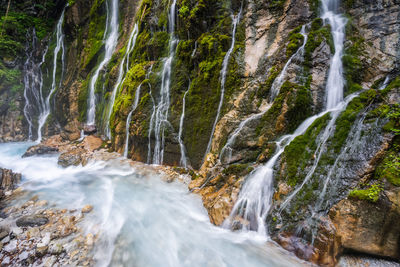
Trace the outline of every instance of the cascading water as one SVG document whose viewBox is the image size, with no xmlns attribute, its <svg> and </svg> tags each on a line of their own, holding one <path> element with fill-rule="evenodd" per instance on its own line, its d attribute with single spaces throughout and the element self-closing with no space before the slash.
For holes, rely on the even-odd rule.
<svg viewBox="0 0 400 267">
<path fill-rule="evenodd" d="M 89 125 L 95 125 L 96 100 L 95 93 L 95 89 L 98 78 L 101 70 L 107 65 L 111 58 L 117 44 L 118 38 L 118 30 L 119 26 L 118 19 L 119 14 L 118 10 L 119 0 L 111 0 L 111 8 L 107 8 L 107 14 L 106 29 L 105 33 L 104 38 L 106 38 L 105 43 L 105 54 L 103 59 L 95 71 L 91 80 L 89 84 L 89 94 L 87 115 L 87 119 L 86 123 Z"/>
<path fill-rule="evenodd" d="M 160 99 L 156 109 L 154 125 L 155 142 L 153 158 L 153 164 L 162 164 L 163 162 L 164 147 L 165 141 L 165 130 L 168 123 L 168 118 L 170 102 L 170 89 L 172 66 L 173 60 L 175 56 L 175 52 L 178 41 L 175 35 L 176 11 L 176 0 L 173 0 L 170 9 L 168 18 L 170 39 L 169 42 L 169 57 L 165 60 L 162 73 L 162 79 L 160 93 Z"/>
<path fill-rule="evenodd" d="M 24 92 L 25 104 L 23 112 L 26 119 L 28 123 L 28 139 L 32 140 L 33 136 L 34 122 L 34 116 L 41 113 L 40 107 L 41 109 L 42 93 L 43 79 L 42 74 L 41 67 L 45 60 L 45 57 L 47 53 L 47 46 L 44 51 L 40 62 L 36 64 L 34 54 L 38 48 L 37 39 L 35 30 L 33 30 L 32 35 L 32 43 L 27 43 L 26 51 L 27 59 L 24 65 Z"/>
<path fill-rule="evenodd" d="M 189 85 L 187 91 L 184 93 L 182 107 L 182 113 L 180 119 L 179 130 L 178 137 L 179 147 L 180 145 L 181 156 L 180 163 L 182 167 L 187 168 L 187 163 L 186 150 L 184 144 L 182 140 L 183 129 L 183 125 L 184 121 L 185 113 L 186 96 L 188 93 L 189 92 L 191 83 L 189 81 Z"/>
<path fill-rule="evenodd" d="M 119 91 L 120 87 L 124 82 L 126 78 L 126 75 L 129 69 L 129 59 L 130 55 L 134 48 L 138 34 L 138 24 L 135 24 L 130 36 L 129 39 L 124 56 L 119 67 L 119 71 L 117 81 L 114 86 L 111 96 L 107 111 L 107 114 L 105 124 L 106 127 L 105 132 L 108 138 L 110 139 L 111 137 L 111 132 L 109 122 L 110 124 L 110 119 L 115 101 L 116 96 Z M 125 63 L 126 60 L 126 65 Z"/>
<path fill-rule="evenodd" d="M 386 76 L 386 77 L 383 83 L 380 87 L 379 90 L 382 90 L 386 88 L 389 84 L 390 80 L 390 76 Z"/>
<path fill-rule="evenodd" d="M 61 84 L 62 80 L 62 74 L 58 85 L 56 76 L 57 72 L 57 67 L 58 57 L 61 50 L 61 64 L 62 68 L 61 73 L 64 73 L 65 61 L 65 55 L 64 36 L 62 28 L 63 26 L 65 9 L 64 9 L 59 20 L 57 24 L 56 31 L 56 46 L 54 50 L 53 60 L 52 81 L 51 88 L 49 93 L 47 97 L 43 100 L 43 94 L 41 94 L 42 99 L 41 102 L 40 112 L 38 121 L 38 125 L 37 142 L 41 142 L 42 136 L 42 129 L 51 111 L 50 100 L 52 96 L 56 90 Z"/>
<path fill-rule="evenodd" d="M 224 223 L 223 227 L 231 228 L 241 218 L 245 220 L 242 224 L 242 229 L 256 231 L 262 235 L 266 235 L 266 229 L 265 220 L 272 204 L 272 196 L 274 191 L 273 182 L 273 168 L 276 162 L 284 151 L 285 147 L 298 136 L 303 134 L 314 121 L 327 113 L 324 112 L 311 117 L 304 121 L 296 130 L 293 134 L 284 136 L 276 142 L 277 147 L 277 151 L 273 157 L 267 162 L 267 164 L 257 169 L 253 172 L 247 178 L 246 182 L 241 190 L 237 201 L 234 206 L 230 215 Z"/>
<path fill-rule="evenodd" d="M 340 1 L 336 0 L 322 0 L 322 19 L 330 24 L 331 28 L 331 31 L 334 43 L 335 52 L 331 62 L 326 88 L 327 93 L 326 96 L 327 101 L 326 108 L 331 109 L 335 108 L 339 102 L 343 100 L 343 89 L 345 81 L 343 75 L 343 65 L 342 60 L 345 36 L 345 27 L 348 20 L 338 13 L 337 14 L 338 10 Z"/>
<path fill-rule="evenodd" d="M 267 230 L 265 223 L 268 213 L 272 204 L 272 196 L 274 191 L 273 182 L 273 168 L 280 155 L 284 152 L 285 147 L 296 137 L 303 134 L 312 123 L 318 118 L 331 111 L 332 118 L 325 131 L 318 146 L 321 153 L 325 143 L 331 133 L 337 118 L 347 105 L 357 94 L 354 94 L 348 97 L 343 102 L 343 88 L 344 84 L 343 71 L 343 67 L 341 59 L 343 51 L 343 47 L 345 32 L 346 19 L 341 15 L 336 13 L 338 6 L 337 0 L 322 0 L 323 11 L 322 18 L 330 23 L 334 39 L 335 51 L 328 76 L 328 80 L 326 88 L 327 103 L 325 111 L 308 119 L 300 125 L 294 134 L 282 137 L 277 143 L 277 151 L 273 157 L 264 166 L 257 169 L 251 173 L 239 194 L 239 197 L 229 217 L 224 223 L 224 227 L 231 227 L 242 218 L 246 221 L 240 223 L 243 230 L 253 230 L 265 235 Z M 286 200 L 281 207 L 282 210 L 301 188 L 300 185 Z"/>
<path fill-rule="evenodd" d="M 303 25 L 300 32 L 304 39 L 302 46 L 293 54 L 287 62 L 277 78 L 274 81 L 271 87 L 271 100 L 275 99 L 275 98 L 279 93 L 280 89 L 283 84 L 286 77 L 288 68 L 291 63 L 292 63 L 293 59 L 303 55 L 304 53 L 304 49 L 308 39 L 308 36 L 306 32 L 306 25 Z"/>
<path fill-rule="evenodd" d="M 303 181 L 285 200 L 280 207 L 280 211 L 284 210 L 290 202 L 300 191 L 313 175 L 315 171 L 324 152 L 326 152 L 326 144 L 328 140 L 331 136 L 335 129 L 335 124 L 337 119 L 341 113 L 347 106 L 352 99 L 358 95 L 358 92 L 347 97 L 345 101 L 339 103 L 335 109 L 331 110 L 331 118 L 320 139 L 318 142 L 317 148 L 315 152 L 316 157 L 311 168 L 307 174 Z"/>
<path fill-rule="evenodd" d="M 222 107 L 224 100 L 225 88 L 226 76 L 230 57 L 234 49 L 236 37 L 236 32 L 237 26 L 240 20 L 242 11 L 242 5 L 239 12 L 236 16 L 233 16 L 232 39 L 231 47 L 229 49 L 224 58 L 221 71 L 220 72 L 220 77 L 221 75 L 220 82 L 221 92 L 219 106 L 218 104 L 217 114 L 212 128 L 210 137 L 204 157 L 204 159 L 205 159 L 207 155 L 211 150 L 211 148 L 213 137 L 217 123 L 218 123 Z"/>
<path fill-rule="evenodd" d="M 151 92 L 151 86 L 149 90 L 149 94 L 150 96 L 152 101 L 153 107 L 152 113 L 150 119 L 148 135 L 148 151 L 147 160 L 147 164 L 150 164 L 151 162 L 151 135 L 153 128 L 154 124 L 154 120 L 156 112 L 156 106 L 154 98 Z"/>
<path fill-rule="evenodd" d="M 128 157 L 129 141 L 129 131 L 132 115 L 133 113 L 136 109 L 139 103 L 140 97 L 140 92 L 142 84 L 140 84 L 137 88 L 135 95 L 134 104 L 133 102 L 132 108 L 129 114 L 128 115 L 126 122 L 126 133 L 124 151 L 123 155 L 126 159 Z"/>
<path fill-rule="evenodd" d="M 357 95 L 357 93 L 345 98 L 349 101 L 340 102 L 343 100 L 343 91 L 344 83 L 342 59 L 345 33 L 345 28 L 347 21 L 342 15 L 337 13 L 339 1 L 335 0 L 322 0 L 322 7 L 323 12 L 322 19 L 327 20 L 331 27 L 335 50 L 335 53 L 331 61 L 326 88 L 327 101 L 326 110 L 332 110 L 331 119 L 323 134 L 323 135 L 318 144 L 316 152 L 317 156 L 314 161 L 313 165 L 300 186 L 288 196 L 280 207 L 280 211 L 286 208 L 288 204 L 297 194 L 313 175 L 319 163 L 320 158 L 325 150 L 325 145 L 328 139 L 334 131 L 336 121 L 341 112 L 347 106 L 348 102 Z"/>
<path fill-rule="evenodd" d="M 264 109 L 262 112 L 252 115 L 244 120 L 240 122 L 239 126 L 238 127 L 229 137 L 225 145 L 221 150 L 219 157 L 220 161 L 223 162 L 228 163 L 231 161 L 232 155 L 232 151 L 233 151 L 232 147 L 234 144 L 239 134 L 246 125 L 252 121 L 260 118 L 268 111 L 271 106 L 269 103 L 267 106 L 262 109 Z"/>
</svg>

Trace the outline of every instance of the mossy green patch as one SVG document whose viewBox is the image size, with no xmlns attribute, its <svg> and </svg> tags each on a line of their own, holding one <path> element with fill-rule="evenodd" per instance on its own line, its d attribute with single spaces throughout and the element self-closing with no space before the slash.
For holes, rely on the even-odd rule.
<svg viewBox="0 0 400 267">
<path fill-rule="evenodd" d="M 316 148 L 316 138 L 326 126 L 331 115 L 327 114 L 317 119 L 307 130 L 304 134 L 297 137 L 286 147 L 283 156 L 283 161 L 287 163 L 286 168 L 287 172 L 285 176 L 287 181 L 289 185 L 294 186 L 298 184 L 304 178 L 301 174 L 307 164 L 312 158 L 313 152 Z"/>
<path fill-rule="evenodd" d="M 383 188 L 382 184 L 378 183 L 370 185 L 371 186 L 366 189 L 358 189 L 350 191 L 349 196 L 349 198 L 357 199 L 362 200 L 366 200 L 370 202 L 375 203 L 379 200 L 380 194 L 383 190 Z"/>
</svg>

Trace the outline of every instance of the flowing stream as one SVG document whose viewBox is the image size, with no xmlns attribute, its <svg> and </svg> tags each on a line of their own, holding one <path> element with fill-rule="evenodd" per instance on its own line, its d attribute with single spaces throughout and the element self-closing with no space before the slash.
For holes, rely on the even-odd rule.
<svg viewBox="0 0 400 267">
<path fill-rule="evenodd" d="M 236 37 L 235 35 L 236 35 L 237 26 L 240 20 L 242 11 L 242 5 L 239 12 L 236 16 L 233 17 L 232 38 L 231 46 L 225 56 L 223 62 L 221 71 L 220 73 L 221 77 L 220 81 L 221 89 L 220 101 L 218 106 L 217 113 L 212 129 L 210 137 L 204 157 L 204 159 L 205 159 L 207 155 L 211 150 L 212 141 L 216 126 L 219 120 L 222 107 L 224 100 L 225 88 L 226 76 L 230 57 L 234 49 Z"/>
<path fill-rule="evenodd" d="M 97 266 L 299 266 L 307 265 L 256 233 L 236 233 L 211 225 L 199 197 L 188 193 L 187 187 L 179 182 L 166 183 L 162 179 L 162 175 L 155 171 L 149 166 L 142 164 L 132 166 L 121 158 L 108 161 L 89 162 L 85 167 L 80 166 L 64 168 L 57 166 L 57 155 L 39 156 L 21 158 L 22 153 L 33 143 L 2 143 L 0 147 L 0 166 L 22 173 L 22 186 L 28 193 L 25 200 L 37 194 L 40 199 L 45 199 L 59 207 L 75 209 L 90 203 L 94 208 L 79 225 L 86 233 L 98 234 L 93 253 Z"/>
<path fill-rule="evenodd" d="M 32 140 L 33 136 L 34 124 L 34 118 L 35 114 L 40 113 L 42 94 L 43 79 L 42 74 L 41 67 L 45 60 L 45 57 L 47 53 L 47 47 L 44 51 L 40 62 L 36 64 L 34 54 L 38 48 L 38 41 L 35 30 L 33 30 L 32 35 L 32 43 L 27 43 L 26 52 L 27 58 L 24 64 L 24 94 L 25 104 L 23 112 L 26 119 L 28 123 L 28 139 Z"/>
<path fill-rule="evenodd" d="M 343 89 L 345 81 L 343 75 L 343 66 L 342 59 L 344 46 L 345 34 L 345 27 L 348 20 L 338 12 L 340 1 L 336 0 L 322 0 L 322 19 L 326 21 L 330 24 L 334 43 L 335 52 L 331 62 L 326 88 L 327 93 L 326 96 L 327 101 L 326 108 L 331 109 L 335 108 L 339 102 L 343 100 Z"/>
<path fill-rule="evenodd" d="M 162 79 L 160 93 L 160 99 L 156 109 L 154 121 L 155 142 L 153 158 L 153 164 L 163 164 L 165 137 L 165 130 L 168 124 L 168 116 L 170 104 L 170 89 L 172 66 L 173 60 L 175 56 L 175 52 L 178 41 L 175 36 L 176 12 L 176 0 L 173 0 L 172 4 L 171 4 L 168 18 L 170 39 L 169 42 L 169 57 L 165 60 L 162 73 Z"/>
<path fill-rule="evenodd" d="M 182 111 L 180 119 L 179 130 L 178 137 L 179 147 L 180 145 L 181 156 L 180 163 L 182 167 L 187 168 L 187 162 L 186 151 L 182 138 L 183 130 L 183 126 L 185 114 L 186 96 L 188 93 L 190 89 L 191 83 L 189 82 L 188 88 L 184 94 L 182 102 Z"/>
<path fill-rule="evenodd" d="M 105 132 L 108 138 L 111 139 L 110 120 L 112 114 L 113 108 L 115 102 L 116 96 L 119 91 L 120 87 L 124 82 L 126 78 L 126 75 L 129 69 L 129 58 L 135 46 L 136 41 L 138 34 L 138 24 L 135 24 L 130 36 L 128 42 L 125 53 L 121 62 L 119 69 L 117 81 L 114 86 L 111 96 L 107 111 L 107 114 L 105 124 L 106 129 Z"/>
<path fill-rule="evenodd" d="M 65 53 L 64 36 L 62 28 L 63 26 L 65 9 L 64 9 L 59 20 L 57 24 L 56 31 L 56 46 L 54 50 L 53 60 L 52 81 L 51 88 L 49 93 L 47 97 L 43 100 L 43 94 L 41 94 L 42 99 L 41 102 L 40 115 L 39 113 L 38 125 L 37 142 L 40 142 L 42 139 L 42 129 L 51 111 L 50 100 L 57 88 L 57 86 L 60 86 L 62 81 L 62 76 L 64 72 L 65 62 Z M 56 76 L 57 72 L 57 67 L 58 57 L 61 50 L 61 66 L 62 68 L 61 73 L 61 77 L 59 82 L 57 85 L 57 80 Z"/>
<path fill-rule="evenodd" d="M 279 93 L 280 89 L 283 84 L 286 77 L 288 68 L 291 63 L 292 63 L 293 59 L 303 55 L 304 53 L 304 49 L 308 39 L 308 36 L 306 32 L 306 25 L 303 25 L 300 32 L 304 39 L 302 46 L 293 54 L 287 62 L 277 78 L 274 81 L 271 87 L 271 100 L 273 100 Z"/>
<path fill-rule="evenodd" d="M 126 159 L 128 157 L 129 143 L 129 131 L 132 115 L 133 113 L 136 109 L 139 103 L 140 97 L 140 92 L 142 84 L 140 84 L 137 88 L 135 95 L 134 104 L 133 102 L 132 108 L 129 114 L 128 115 L 126 122 L 126 133 L 124 151 L 123 155 Z"/>
<path fill-rule="evenodd" d="M 98 66 L 94 73 L 89 85 L 89 94 L 87 116 L 87 125 L 95 125 L 96 101 L 95 91 L 96 83 L 100 74 L 101 70 L 107 65 L 111 58 L 117 44 L 118 38 L 118 30 L 119 26 L 118 17 L 119 13 L 118 10 L 119 0 L 111 0 L 111 8 L 107 8 L 107 15 L 106 28 L 104 36 L 105 40 L 105 54 L 103 59 Z"/>
</svg>

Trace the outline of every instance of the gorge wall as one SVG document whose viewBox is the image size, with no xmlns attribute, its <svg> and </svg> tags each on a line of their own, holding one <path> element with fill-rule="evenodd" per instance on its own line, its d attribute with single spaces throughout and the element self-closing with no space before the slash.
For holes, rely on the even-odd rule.
<svg viewBox="0 0 400 267">
<path fill-rule="evenodd" d="M 99 69 L 105 57 L 110 34 L 112 1 L 103 0 L 37 1 L 13 1 L 6 17 L 7 0 L 1 2 L 2 25 L 0 39 L 0 141 L 17 141 L 38 138 L 39 118 L 43 111 L 43 102 L 50 93 L 50 113 L 42 130 L 44 137 L 58 133 L 66 140 L 78 140 L 87 123 L 91 82 L 97 70 L 100 74 L 94 84 L 97 134 L 107 140 L 109 128 L 112 149 L 138 161 L 187 167 L 193 178 L 190 189 L 200 194 L 214 224 L 220 225 L 230 216 L 232 229 L 260 230 L 251 213 L 247 218 L 231 213 L 242 186 L 252 178 L 258 169 L 268 163 L 279 149 L 276 142 L 286 135 L 294 133 L 305 120 L 315 115 L 319 116 L 306 130 L 284 146 L 284 150 L 271 167 L 272 186 L 264 220 L 268 234 L 284 247 L 302 258 L 323 264 L 334 265 L 342 253 L 357 252 L 398 259 L 400 229 L 393 223 L 399 218 L 400 154 L 400 107 L 400 0 L 352 0 L 338 1 L 338 11 L 346 19 L 344 47 L 342 56 L 345 103 L 340 111 L 323 113 L 327 104 L 326 91 L 329 73 L 336 47 L 329 22 L 322 19 L 321 0 L 224 1 L 206 0 L 148 1 L 118 0 L 118 34 L 111 58 Z M 65 49 L 55 55 L 57 44 L 56 27 L 65 6 L 64 19 L 61 23 Z M 242 214 L 250 210 L 250 204 L 244 204 Z"/>
</svg>

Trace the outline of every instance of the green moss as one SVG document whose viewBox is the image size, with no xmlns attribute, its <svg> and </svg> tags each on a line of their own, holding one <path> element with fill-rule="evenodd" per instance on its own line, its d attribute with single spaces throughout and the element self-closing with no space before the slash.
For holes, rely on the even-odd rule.
<svg viewBox="0 0 400 267">
<path fill-rule="evenodd" d="M 225 175 L 235 175 L 237 176 L 242 175 L 242 176 L 247 174 L 248 173 L 253 169 L 249 168 L 248 164 L 233 164 L 224 169 L 222 173 Z"/>
<path fill-rule="evenodd" d="M 370 202 L 375 203 L 379 200 L 380 194 L 383 190 L 383 188 L 382 184 L 376 183 L 378 184 L 372 184 L 369 188 L 365 189 L 359 189 L 350 191 L 349 196 L 349 198 L 357 199 L 362 200 L 366 200 Z"/>
<path fill-rule="evenodd" d="M 289 58 L 300 48 L 304 41 L 304 37 L 303 36 L 300 32 L 301 28 L 301 26 L 300 26 L 296 28 L 289 33 L 289 43 L 286 49 L 286 56 Z"/>
<path fill-rule="evenodd" d="M 386 96 L 389 92 L 396 88 L 400 88 L 400 76 L 397 76 L 393 81 L 389 83 L 389 84 L 386 88 L 381 91 L 382 96 Z"/>
<path fill-rule="evenodd" d="M 14 95 L 18 94 L 23 92 L 23 85 L 21 81 L 22 73 L 19 69 L 12 69 L 5 67 L 3 63 L 0 60 L 0 95 L 4 92 L 8 90 Z"/>
<path fill-rule="evenodd" d="M 257 92 L 257 97 L 260 98 L 266 98 L 269 96 L 272 85 L 275 79 L 277 78 L 281 71 L 281 68 L 278 69 L 276 66 L 274 66 L 269 70 L 268 74 L 269 73 L 267 80 L 261 85 Z"/>
<path fill-rule="evenodd" d="M 312 158 L 313 152 L 316 148 L 316 144 L 315 140 L 320 133 L 326 126 L 330 117 L 328 113 L 322 117 L 316 120 L 307 130 L 304 134 L 297 137 L 286 147 L 283 156 L 283 160 L 287 165 L 287 172 L 285 176 L 289 185 L 294 186 L 298 184 L 304 178 L 301 173 L 307 165 L 307 164 Z"/>
<path fill-rule="evenodd" d="M 347 138 L 353 124 L 361 110 L 365 108 L 368 104 L 375 100 L 376 94 L 375 90 L 372 89 L 363 93 L 358 97 L 354 98 L 348 105 L 345 111 L 341 113 L 336 122 L 336 128 L 335 133 L 331 141 L 335 152 L 339 153 Z"/>
<path fill-rule="evenodd" d="M 311 62 L 312 58 L 312 54 L 315 50 L 316 48 L 320 46 L 323 41 L 326 41 L 330 48 L 333 55 L 334 51 L 334 46 L 333 39 L 331 33 L 330 26 L 325 24 L 325 27 L 321 18 L 317 18 L 315 19 L 314 19 L 311 25 L 311 29 L 308 35 L 307 44 L 306 42 L 305 49 L 305 63 L 303 63 L 307 66 L 305 67 L 312 68 L 312 64 Z"/>
<path fill-rule="evenodd" d="M 346 36 L 348 40 L 345 47 L 344 54 L 342 58 L 344 71 L 344 75 L 346 80 L 345 89 L 345 95 L 347 95 L 361 90 L 362 89 L 361 85 L 360 85 L 364 78 L 364 74 L 366 68 L 360 58 L 365 54 L 365 40 L 361 37 L 353 23 L 350 17 L 346 27 Z"/>
</svg>

